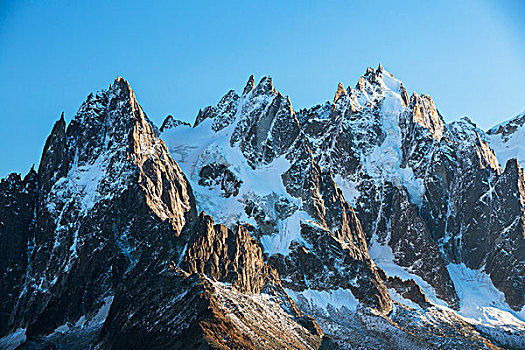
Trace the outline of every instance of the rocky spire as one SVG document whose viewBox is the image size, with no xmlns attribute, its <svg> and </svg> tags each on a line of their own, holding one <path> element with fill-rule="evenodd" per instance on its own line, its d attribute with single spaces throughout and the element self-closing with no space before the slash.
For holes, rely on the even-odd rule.
<svg viewBox="0 0 525 350">
<path fill-rule="evenodd" d="M 339 82 L 336 93 L 334 97 L 334 101 L 332 102 L 336 103 L 339 100 L 341 96 L 343 96 L 347 95 L 347 93 L 344 86 L 342 82 Z"/>
<path fill-rule="evenodd" d="M 255 89 L 255 93 L 258 94 L 267 94 L 275 92 L 272 79 L 270 76 L 264 76 L 260 81 L 256 87 Z"/>
<path fill-rule="evenodd" d="M 443 119 L 437 110 L 433 101 L 429 96 L 424 94 L 420 95 L 414 92 L 410 99 L 409 108 L 411 110 L 410 121 L 429 131 L 430 136 L 439 141 L 443 135 L 445 124 Z"/>
<path fill-rule="evenodd" d="M 51 132 L 46 141 L 42 154 L 38 172 L 42 186 L 42 192 L 46 193 L 55 182 L 60 178 L 66 175 L 68 168 L 68 154 L 66 146 L 66 126 L 64 117 L 64 113 L 62 113 L 60 119 L 55 123 Z"/>
<path fill-rule="evenodd" d="M 247 83 L 246 84 L 244 89 L 243 90 L 243 96 L 247 95 L 249 93 L 253 90 L 255 86 L 254 76 L 252 73 L 249 78 Z"/>
<path fill-rule="evenodd" d="M 177 126 L 184 125 L 190 126 L 192 125 L 188 123 L 174 118 L 172 115 L 168 115 L 164 120 L 160 129 L 160 132 L 164 132 L 166 130 L 176 128 Z"/>
<path fill-rule="evenodd" d="M 179 236 L 184 226 L 196 217 L 196 206 L 190 186 L 181 170 L 169 154 L 165 145 L 157 136 L 137 101 L 128 82 L 118 77 L 109 89 L 90 95 L 66 130 L 64 118 L 59 119 L 46 143 L 39 169 L 39 197 L 36 202 L 35 239 L 38 244 L 31 256 L 29 263 L 26 288 L 19 292 L 20 297 L 10 320 L 12 326 L 27 328 L 30 335 L 48 333 L 61 324 L 98 310 L 106 297 L 111 296 L 127 271 L 135 267 L 140 257 L 148 255 L 154 260 L 172 250 L 175 237 Z M 47 308 L 47 304 L 58 303 L 55 308 Z M 61 295 L 70 296 L 58 300 Z"/>
</svg>

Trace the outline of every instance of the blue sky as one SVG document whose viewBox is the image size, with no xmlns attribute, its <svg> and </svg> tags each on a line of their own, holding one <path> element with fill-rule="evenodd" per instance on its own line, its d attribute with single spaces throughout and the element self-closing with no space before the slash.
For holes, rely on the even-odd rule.
<svg viewBox="0 0 525 350">
<path fill-rule="evenodd" d="M 466 114 L 484 129 L 525 111 L 525 1 L 336 1 L 260 1 L 256 2 L 202 1 L 197 2 L 161 1 L 19 1 L 2 0 L 0 4 L 0 178 L 12 171 L 25 173 L 33 163 L 37 166 L 45 139 L 63 110 L 70 121 L 81 103 L 90 92 L 106 88 L 118 74 L 130 81 L 139 101 L 150 118 L 159 126 L 167 113 L 191 122 L 200 108 L 215 103 L 230 89 L 241 90 L 250 74 L 272 76 L 277 89 L 290 97 L 295 108 L 306 107 L 332 99 L 338 82 L 354 86 L 368 66 L 376 67 L 380 63 L 404 83 L 408 90 L 429 94 L 448 123 Z"/>
</svg>

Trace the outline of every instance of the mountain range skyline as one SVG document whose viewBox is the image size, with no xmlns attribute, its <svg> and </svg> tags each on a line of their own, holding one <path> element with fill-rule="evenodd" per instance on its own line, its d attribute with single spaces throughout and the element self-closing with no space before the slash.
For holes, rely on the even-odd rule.
<svg viewBox="0 0 525 350">
<path fill-rule="evenodd" d="M 198 113 L 193 116 L 179 116 L 168 113 L 167 115 L 162 117 L 158 116 L 150 119 L 156 127 L 160 127 L 166 119 L 166 117 L 171 116 L 176 119 L 192 124 L 195 120 Z M 520 112 L 515 115 L 505 117 L 491 125 L 484 131 L 486 131 L 499 125 L 503 125 L 516 117 L 522 114 L 524 112 Z M 0 165 L 0 169 L 5 168 L 5 174 L 0 174 L 4 176 L 12 172 L 13 172 L 13 168 L 10 164 Z M 64 117 L 66 121 L 72 120 L 78 112 L 78 111 L 68 116 L 63 110 L 60 114 L 61 118 Z M 39 163 L 32 163 L 27 169 L 23 169 L 18 172 L 24 173 L 28 171 L 31 167 L 37 167 Z M 311 106 L 302 106 L 298 107 L 293 105 L 293 100 L 292 103 L 292 107 L 297 110 L 305 108 L 313 107 L 315 104 Z M 352 87 L 352 85 L 346 85 L 341 81 L 337 84 L 344 86 Z M 262 79 L 267 77 L 272 79 L 271 75 L 265 75 L 260 77 Z M 470 119 L 477 124 L 475 119 L 472 119 L 467 115 L 461 117 L 466 117 Z M 446 116 L 443 116 L 444 120 L 448 122 L 455 121 L 453 120 L 447 120 Z M 410 94 L 417 93 L 421 93 L 414 89 Z M 125 79 L 125 76 L 120 76 L 120 74 L 117 78 Z M 211 103 L 215 103 L 219 101 L 219 99 L 216 101 L 211 101 Z M 317 104 L 321 104 L 327 101 L 321 101 Z M 199 108 L 199 112 L 200 110 L 206 105 L 204 105 Z M 379 67 L 383 67 L 381 63 L 379 63 Z M 439 111 L 439 106 L 436 106 L 438 111 Z M 371 70 L 371 67 L 366 68 Z M 255 76 L 252 73 L 251 77 Z M 147 115 L 147 110 L 145 110 L 145 111 Z"/>
<path fill-rule="evenodd" d="M 289 98 L 278 90 L 269 76 L 257 81 L 251 76 L 242 89 L 227 91 L 217 104 L 201 109 L 193 125 L 167 117 L 160 131 L 145 114 L 129 82 L 119 76 L 108 88 L 89 94 L 69 124 L 62 116 L 55 123 L 43 149 L 40 165 L 25 175 L 11 174 L 0 182 L 0 270 L 6 283 L 0 285 L 4 298 L 0 306 L 0 347 L 12 350 L 57 347 L 104 349 L 124 348 L 329 349 L 513 349 L 525 346 L 525 234 L 525 185 L 523 137 L 525 130 L 525 114 L 486 132 L 466 118 L 446 124 L 429 95 L 407 92 L 402 82 L 382 67 L 368 69 L 353 88 L 339 85 L 330 102 L 295 111 Z"/>
<path fill-rule="evenodd" d="M 95 350 L 145 349 L 172 350 L 508 350 L 525 349 L 525 4 L 522 0 L 409 1 L 290 1 L 240 2 L 233 0 L 192 2 L 123 0 L 91 2 L 7 0 L 0 4 L 0 350 L 86 349 Z"/>
<path fill-rule="evenodd" d="M 44 2 L 6 0 L 0 4 L 0 100 L 3 112 L 0 118 L 0 149 L 15 149 L 16 157 L 0 154 L 0 175 L 12 170 L 24 172 L 41 156 L 35 150 L 43 145 L 51 124 L 64 111 L 67 120 L 72 119 L 85 94 L 108 84 L 119 74 L 132 82 L 144 108 L 157 126 L 169 114 L 190 122 L 203 106 L 216 103 L 224 91 L 243 82 L 252 74 L 258 77 L 271 74 L 284 93 L 290 95 L 295 108 L 305 108 L 328 100 L 340 80 L 346 85 L 354 84 L 368 66 L 375 67 L 380 63 L 406 83 L 407 90 L 431 95 L 445 119 L 450 122 L 466 115 L 485 130 L 522 112 L 525 108 L 523 104 L 525 73 L 525 29 L 520 14 L 525 13 L 522 1 L 453 1 L 433 2 L 407 1 L 397 5 L 387 1 L 359 2 L 297 2 L 250 4 L 232 2 L 189 4 L 160 1 L 153 5 L 134 1 L 94 2 L 73 5 L 65 1 Z"/>
</svg>

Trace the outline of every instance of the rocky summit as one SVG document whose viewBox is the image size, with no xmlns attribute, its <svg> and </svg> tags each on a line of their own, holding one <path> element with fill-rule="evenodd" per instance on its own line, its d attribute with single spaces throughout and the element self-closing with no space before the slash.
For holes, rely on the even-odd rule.
<svg viewBox="0 0 525 350">
<path fill-rule="evenodd" d="M 408 94 L 402 83 L 381 66 L 367 69 L 354 88 L 339 82 L 333 101 L 294 111 L 290 98 L 277 90 L 269 76 L 256 83 L 253 75 L 239 92 L 229 90 L 217 104 L 200 109 L 193 125 L 168 116 L 158 130 L 142 110 L 129 83 L 119 76 L 107 89 L 89 95 L 69 124 L 62 114 L 45 143 L 40 164 L 24 176 L 12 173 L 0 181 L 0 349 L 525 349 L 525 143 L 524 113 L 485 132 L 467 118 L 447 124 L 429 95 Z"/>
</svg>

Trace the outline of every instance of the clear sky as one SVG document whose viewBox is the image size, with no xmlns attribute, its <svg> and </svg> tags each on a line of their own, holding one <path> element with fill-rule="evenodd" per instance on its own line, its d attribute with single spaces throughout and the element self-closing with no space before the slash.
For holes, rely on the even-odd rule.
<svg viewBox="0 0 525 350">
<path fill-rule="evenodd" d="M 250 74 L 259 79 L 264 75 L 272 75 L 277 89 L 290 97 L 295 108 L 306 107 L 332 99 L 339 81 L 354 86 L 368 66 L 376 67 L 380 63 L 404 83 L 406 90 L 429 94 L 448 123 L 466 114 L 484 129 L 525 111 L 525 1 L 468 0 L 460 1 L 238 1 L 45 1 L 0 0 L 0 178 L 12 171 L 26 173 L 33 163 L 37 166 L 46 137 L 63 110 L 68 122 L 89 93 L 106 88 L 118 74 L 129 80 L 144 110 L 158 126 L 167 114 L 192 122 L 200 108 L 215 103 L 230 89 L 241 90 Z"/>
</svg>

